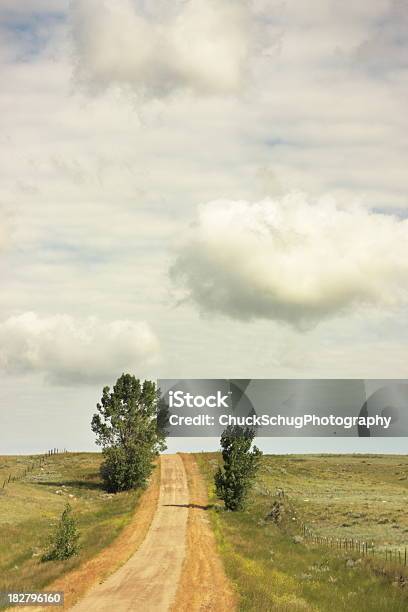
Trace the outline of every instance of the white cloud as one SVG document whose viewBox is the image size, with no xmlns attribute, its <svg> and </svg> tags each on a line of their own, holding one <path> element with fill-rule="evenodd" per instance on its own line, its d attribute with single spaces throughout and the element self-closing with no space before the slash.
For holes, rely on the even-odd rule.
<svg viewBox="0 0 408 612">
<path fill-rule="evenodd" d="M 316 196 L 328 192 L 347 201 L 360 200 L 377 209 L 407 211 L 407 80 L 401 70 L 374 71 L 354 68 L 356 48 L 379 35 L 390 0 L 374 0 L 351 7 L 340 0 L 287 1 L 257 0 L 265 9 L 256 8 L 242 29 L 238 21 L 235 30 L 253 45 L 253 20 L 267 39 L 267 53 L 258 54 L 249 47 L 251 80 L 243 95 L 208 97 L 195 82 L 202 72 L 168 78 L 165 89 L 156 95 L 191 88 L 196 95 L 174 95 L 143 105 L 135 95 L 123 95 L 124 85 L 155 96 L 150 70 L 158 80 L 158 62 L 149 64 L 149 71 L 135 75 L 130 66 L 138 42 L 132 39 L 132 55 L 117 56 L 118 68 L 95 74 L 89 54 L 71 54 L 67 21 L 48 18 L 47 13 L 54 0 L 0 1 L 4 54 L 0 49 L 0 71 L 4 85 L 0 93 L 0 205 L 5 212 L 7 246 L 0 254 L 0 271 L 3 287 L 0 321 L 29 308 L 38 313 L 69 313 L 79 322 L 95 311 L 103 321 L 121 319 L 149 321 L 161 340 L 160 375 L 209 376 L 269 376 L 271 371 L 285 375 L 337 376 L 338 352 L 331 360 L 321 348 L 341 350 L 344 376 L 363 372 L 369 361 L 382 375 L 393 376 L 398 354 L 403 368 L 408 330 L 404 305 L 398 311 L 356 309 L 345 317 L 332 318 L 305 334 L 265 318 L 246 324 L 222 317 L 200 318 L 190 301 L 177 310 L 170 307 L 167 272 L 170 240 L 180 232 L 198 202 L 210 202 L 220 197 L 256 203 L 267 197 L 279 199 L 294 188 Z M 152 33 L 164 27 L 167 35 L 190 3 L 166 0 L 132 2 L 146 9 L 137 13 Z M 91 87 L 120 84 L 99 96 L 90 96 L 72 80 L 72 62 L 77 57 L 83 70 L 89 66 Z M 107 15 L 103 2 L 81 2 L 93 10 L 75 29 L 77 44 L 81 28 L 102 33 L 98 14 Z M 98 55 L 110 51 L 112 19 L 105 38 L 92 40 Z M 393 360 L 383 347 L 374 355 L 378 330 L 387 346 L 396 346 Z M 289 358 L 297 364 L 282 370 L 286 358 L 283 350 L 291 337 L 295 338 Z M 400 28 L 387 22 L 384 43 Z M 113 1 L 104 5 L 116 11 L 123 3 Z M 44 15 L 33 14 L 32 7 L 44 6 Z M 384 323 L 388 316 L 395 321 L 392 332 Z M 43 378 L 34 374 L 23 381 L 28 390 L 30 379 Z M 299 354 L 305 356 L 303 370 L 298 367 Z M 127 22 L 117 27 L 127 35 Z M 308 354 L 317 356 L 312 368 Z M 300 318 L 300 306 L 292 320 Z M 17 22 L 25 27 L 12 30 Z"/>
<path fill-rule="evenodd" d="M 111 380 L 123 371 L 131 371 L 137 375 L 158 358 L 159 346 L 158 341 L 148 325 L 143 322 L 117 320 L 106 323 L 94 317 L 79 320 L 67 315 L 40 316 L 31 311 L 9 318 L 0 324 L 0 367 L 10 373 L 42 373 L 52 382 L 61 384 L 102 382 Z"/>
<path fill-rule="evenodd" d="M 267 199 L 255 203 L 222 200 L 211 202 L 199 208 L 197 223 L 191 227 L 171 271 L 172 276 L 182 282 L 187 294 L 203 311 L 220 313 L 242 320 L 258 318 L 281 320 L 299 326 L 311 325 L 328 316 L 335 315 L 361 305 L 395 306 L 408 295 L 408 221 L 364 209 L 356 204 L 345 206 L 328 197 L 312 202 L 302 193 L 292 193 L 278 200 Z"/>
<path fill-rule="evenodd" d="M 189 90 L 195 93 L 207 95 L 238 92 L 244 78 L 250 45 L 250 22 L 248 9 L 245 1 L 219 0 L 192 0 L 180 3 L 177 11 L 172 15 L 147 15 L 130 0 L 74 0 L 71 8 L 73 37 L 76 47 L 79 79 L 97 89 L 104 89 L 112 85 L 128 86 L 139 93 L 159 98 L 178 90 Z"/>
</svg>

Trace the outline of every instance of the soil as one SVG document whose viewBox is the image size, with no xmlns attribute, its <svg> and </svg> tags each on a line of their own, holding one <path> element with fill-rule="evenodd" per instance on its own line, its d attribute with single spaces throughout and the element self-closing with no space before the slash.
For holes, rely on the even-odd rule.
<svg viewBox="0 0 408 612">
<path fill-rule="evenodd" d="M 175 601 L 172 608 L 172 612 L 180 612 L 213 611 L 219 612 L 232 611 L 236 609 L 237 598 L 227 578 L 221 561 L 216 549 L 215 538 L 207 515 L 208 507 L 208 497 L 206 487 L 193 454 L 181 454 L 186 471 L 190 495 L 190 503 L 187 534 L 187 551 Z"/>
</svg>

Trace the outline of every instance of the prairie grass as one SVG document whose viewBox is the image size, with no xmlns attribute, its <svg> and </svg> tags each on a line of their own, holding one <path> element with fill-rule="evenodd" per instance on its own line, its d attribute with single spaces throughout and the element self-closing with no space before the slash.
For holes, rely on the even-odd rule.
<svg viewBox="0 0 408 612">
<path fill-rule="evenodd" d="M 11 590 L 40 590 L 53 580 L 87 560 L 113 541 L 130 519 L 140 496 L 140 490 L 111 495 L 106 494 L 102 487 L 99 474 L 101 453 L 69 453 L 51 456 L 42 467 L 38 467 L 20 481 L 12 482 L 0 491 L 0 591 Z M 41 557 L 48 544 L 48 540 L 67 502 L 71 504 L 80 534 L 80 554 L 66 561 L 41 562 Z M 7 473 L 21 473 L 27 465 L 32 464 L 33 457 L 0 457 L 0 487 Z"/>
<path fill-rule="evenodd" d="M 276 611 L 281 612 L 321 611 L 340 612 L 363 610 L 367 612 L 400 612 L 408 610 L 408 581 L 394 567 L 384 571 L 370 560 L 360 560 L 356 555 L 346 554 L 324 547 L 309 544 L 295 537 L 301 533 L 299 526 L 304 519 L 318 534 L 333 535 L 339 533 L 344 537 L 366 538 L 368 534 L 379 545 L 402 545 L 402 534 L 406 534 L 407 482 L 402 477 L 408 466 L 408 457 L 314 456 L 265 456 L 247 508 L 244 512 L 225 512 L 214 494 L 212 478 L 220 457 L 218 453 L 196 454 L 199 466 L 208 484 L 210 498 L 214 506 L 209 512 L 226 570 L 239 595 L 239 609 L 246 612 Z M 286 513 L 278 526 L 267 518 L 278 488 L 284 489 Z M 398 521 L 399 529 L 389 528 L 394 517 Z M 382 522 L 387 517 L 390 522 Z"/>
</svg>

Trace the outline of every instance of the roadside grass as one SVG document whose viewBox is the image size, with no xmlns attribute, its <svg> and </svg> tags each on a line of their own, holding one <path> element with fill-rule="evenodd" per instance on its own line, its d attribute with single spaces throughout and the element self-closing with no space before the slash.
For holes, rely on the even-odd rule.
<svg viewBox="0 0 408 612">
<path fill-rule="evenodd" d="M 208 484 L 210 500 L 214 506 L 209 512 L 226 570 L 240 597 L 239 609 L 246 612 L 276 611 L 281 612 L 321 611 L 342 612 L 360 610 L 367 612 L 400 612 L 408 610 L 408 580 L 403 587 L 393 584 L 400 575 L 397 569 L 389 567 L 387 571 L 370 559 L 360 559 L 355 555 L 308 543 L 294 538 L 301 533 L 300 524 L 303 519 L 318 534 L 334 536 L 338 533 L 343 537 L 366 538 L 368 534 L 380 546 L 387 544 L 400 545 L 408 540 L 405 534 L 408 493 L 407 481 L 400 476 L 408 468 L 408 457 L 366 456 L 264 456 L 247 510 L 238 513 L 226 512 L 214 495 L 213 474 L 221 458 L 219 453 L 196 454 L 197 462 Z M 278 526 L 266 518 L 276 497 L 276 488 L 284 488 L 286 513 Z M 399 524 L 399 529 L 391 528 L 394 523 Z"/>
<path fill-rule="evenodd" d="M 51 456 L 43 466 L 31 472 L 21 481 L 12 482 L 0 491 L 0 591 L 11 590 L 40 590 L 55 579 L 86 561 L 112 542 L 123 528 L 129 522 L 141 494 L 140 490 L 111 495 L 103 490 L 99 474 L 99 469 L 102 458 L 100 453 L 70 453 Z M 80 534 L 80 554 L 66 561 L 41 562 L 41 557 L 47 546 L 51 535 L 67 502 L 71 504 Z M 0 483 L 5 473 L 19 473 L 32 462 L 33 457 L 0 457 Z"/>
</svg>

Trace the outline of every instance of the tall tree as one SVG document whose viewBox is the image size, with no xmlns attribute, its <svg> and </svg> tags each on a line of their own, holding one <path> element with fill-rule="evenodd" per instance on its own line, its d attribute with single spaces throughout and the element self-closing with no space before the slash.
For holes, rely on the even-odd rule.
<svg viewBox="0 0 408 612">
<path fill-rule="evenodd" d="M 220 442 L 222 447 L 223 467 L 219 467 L 214 477 L 217 495 L 223 500 L 227 509 L 232 511 L 243 510 L 247 497 L 256 475 L 259 465 L 262 452 L 255 446 L 251 449 L 252 443 L 256 433 L 253 429 L 236 426 L 229 426 L 222 434 Z"/>
<path fill-rule="evenodd" d="M 111 391 L 108 386 L 104 387 L 101 401 L 97 405 L 97 410 L 92 419 L 91 427 L 97 437 L 96 441 L 103 449 L 104 461 L 100 470 L 107 489 L 114 492 L 126 490 L 145 485 L 154 465 L 154 459 L 158 453 L 166 448 L 164 430 L 159 424 L 162 420 L 160 415 L 161 409 L 158 390 L 154 382 L 146 380 L 142 383 L 139 379 L 129 374 L 122 374 Z"/>
</svg>

